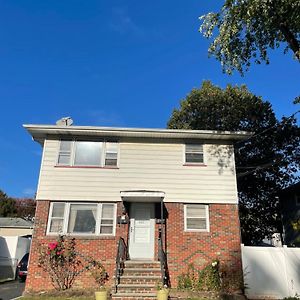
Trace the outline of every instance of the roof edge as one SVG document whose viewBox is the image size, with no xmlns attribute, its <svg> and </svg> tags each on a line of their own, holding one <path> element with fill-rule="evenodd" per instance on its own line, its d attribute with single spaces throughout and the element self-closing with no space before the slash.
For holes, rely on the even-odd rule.
<svg viewBox="0 0 300 300">
<path fill-rule="evenodd" d="M 92 126 L 67 126 L 47 125 L 25 124 L 22 126 L 32 135 L 33 139 L 40 142 L 45 139 L 49 135 L 62 135 L 66 134 L 73 135 L 106 136 L 108 135 L 116 137 L 133 137 L 156 138 L 170 138 L 168 139 L 177 138 L 213 139 L 234 140 L 243 140 L 249 138 L 253 133 L 242 131 L 228 131 L 206 130 L 173 129 L 145 128 L 102 127 Z"/>
</svg>

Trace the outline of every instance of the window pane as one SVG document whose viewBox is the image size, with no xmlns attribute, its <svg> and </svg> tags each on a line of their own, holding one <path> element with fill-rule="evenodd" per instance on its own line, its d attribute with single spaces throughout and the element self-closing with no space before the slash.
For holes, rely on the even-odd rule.
<svg viewBox="0 0 300 300">
<path fill-rule="evenodd" d="M 195 163 L 203 163 L 203 145 L 201 144 L 186 144 L 185 153 L 185 160 L 186 162 Z"/>
<path fill-rule="evenodd" d="M 102 219 L 101 224 L 102 225 L 113 225 L 113 220 L 106 220 Z"/>
<path fill-rule="evenodd" d="M 58 163 L 60 165 L 70 165 L 70 154 L 59 154 Z"/>
<path fill-rule="evenodd" d="M 105 162 L 105 166 L 117 166 L 117 159 L 106 159 Z"/>
<path fill-rule="evenodd" d="M 90 205 L 72 204 L 70 208 L 70 212 L 68 230 L 69 233 L 95 233 L 96 220 L 97 210 L 97 205 Z"/>
<path fill-rule="evenodd" d="M 203 153 L 186 153 L 186 162 L 197 163 L 202 163 L 203 161 Z"/>
<path fill-rule="evenodd" d="M 100 234 L 113 234 L 113 226 L 101 226 L 100 230 Z"/>
<path fill-rule="evenodd" d="M 186 152 L 203 152 L 203 145 L 195 144 L 187 144 L 186 147 Z"/>
<path fill-rule="evenodd" d="M 112 153 L 117 153 L 118 151 L 118 143 L 113 143 L 107 142 L 106 145 L 106 152 L 109 153 L 107 152 Z"/>
<path fill-rule="evenodd" d="M 66 151 L 70 152 L 71 151 L 72 141 L 61 141 L 60 144 L 60 151 Z"/>
<path fill-rule="evenodd" d="M 82 142 L 78 142 L 77 140 L 76 145 L 75 159 L 74 164 L 77 165 L 100 165 L 101 160 L 102 144 L 101 142 L 88 142 L 86 141 Z"/>
<path fill-rule="evenodd" d="M 187 229 L 206 229 L 206 221 L 205 219 L 193 218 L 188 218 L 187 221 Z"/>
<path fill-rule="evenodd" d="M 53 203 L 52 216 L 53 217 L 63 218 L 64 217 L 64 213 L 65 203 Z"/>
<path fill-rule="evenodd" d="M 106 159 L 117 159 L 117 153 L 106 153 Z"/>
<path fill-rule="evenodd" d="M 108 219 L 113 219 L 114 217 L 114 205 L 110 204 L 103 204 L 102 207 L 102 214 L 101 218 Z"/>
<path fill-rule="evenodd" d="M 188 218 L 191 217 L 199 217 L 206 218 L 206 212 L 205 205 L 187 205 L 186 208 L 186 215 Z"/>
<path fill-rule="evenodd" d="M 105 162 L 105 166 L 115 166 L 117 165 L 118 149 L 118 143 L 106 143 L 106 149 Z"/>
<path fill-rule="evenodd" d="M 52 219 L 50 225 L 49 233 L 50 232 L 54 233 L 58 232 L 62 232 L 63 226 L 63 219 Z"/>
</svg>

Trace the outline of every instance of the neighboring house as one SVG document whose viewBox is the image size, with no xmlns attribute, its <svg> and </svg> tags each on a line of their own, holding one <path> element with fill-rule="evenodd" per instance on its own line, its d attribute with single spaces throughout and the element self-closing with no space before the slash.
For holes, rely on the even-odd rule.
<svg viewBox="0 0 300 300">
<path fill-rule="evenodd" d="M 20 218 L 0 217 L 0 281 L 10 280 L 15 279 L 16 273 L 16 268 L 17 264 L 22 258 L 25 254 L 29 252 L 31 242 L 31 238 L 33 231 L 33 222 L 24 220 L 25 219 Z"/>
<path fill-rule="evenodd" d="M 177 276 L 186 271 L 189 262 L 200 268 L 210 263 L 215 259 L 219 259 L 223 267 L 227 268 L 227 275 L 234 276 L 241 273 L 241 255 L 237 189 L 234 158 L 233 143 L 249 136 L 246 132 L 233 132 L 124 128 L 74 126 L 24 125 L 35 141 L 43 145 L 43 153 L 36 199 L 37 205 L 29 274 L 25 290 L 42 290 L 51 288 L 51 284 L 42 270 L 38 266 L 38 243 L 53 241 L 60 233 L 76 237 L 77 247 L 82 254 L 102 260 L 112 281 L 115 273 L 116 259 L 118 241 L 122 238 L 125 242 L 131 262 L 124 264 L 129 268 L 140 263 L 140 267 L 154 267 L 160 273 L 158 258 L 163 256 L 162 250 L 166 253 L 169 273 L 168 281 L 176 288 Z M 74 282 L 78 286 L 90 287 L 95 285 L 92 279 L 86 271 Z M 161 277 L 151 276 L 156 280 Z M 140 279 L 146 275 L 141 273 Z M 128 278 L 133 278 L 126 273 Z"/>
<path fill-rule="evenodd" d="M 1 217 L 0 218 L 0 236 L 32 236 L 33 230 L 33 222 L 25 220 L 21 218 Z"/>
<path fill-rule="evenodd" d="M 280 201 L 282 209 L 283 234 L 284 245 L 293 246 L 300 247 L 300 181 L 282 191 L 280 195 Z"/>
</svg>

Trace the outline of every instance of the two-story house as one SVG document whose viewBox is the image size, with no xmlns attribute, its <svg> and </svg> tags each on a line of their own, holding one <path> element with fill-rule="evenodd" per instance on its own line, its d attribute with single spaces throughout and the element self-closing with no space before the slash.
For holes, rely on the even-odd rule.
<svg viewBox="0 0 300 300">
<path fill-rule="evenodd" d="M 200 268 L 218 258 L 229 276 L 241 274 L 240 231 L 238 212 L 238 201 L 233 146 L 234 142 L 249 137 L 246 132 L 225 132 L 201 130 L 181 130 L 74 126 L 24 125 L 35 141 L 41 144 L 43 152 L 36 199 L 37 205 L 29 271 L 26 287 L 27 291 L 51 289 L 51 282 L 38 266 L 38 243 L 52 241 L 59 233 L 76 237 L 77 247 L 82 253 L 102 260 L 112 280 L 115 274 L 117 252 L 120 238 L 126 251 L 128 269 L 134 263 L 144 267 L 154 267 L 158 272 L 158 278 L 152 274 L 152 280 L 160 280 L 160 274 L 165 281 L 176 287 L 178 274 L 185 273 L 189 262 Z M 88 273 L 82 273 L 74 285 L 88 287 L 95 285 Z M 127 286 L 139 282 L 127 273 Z M 148 274 L 141 273 L 140 279 Z M 164 260 L 166 256 L 168 269 Z"/>
</svg>

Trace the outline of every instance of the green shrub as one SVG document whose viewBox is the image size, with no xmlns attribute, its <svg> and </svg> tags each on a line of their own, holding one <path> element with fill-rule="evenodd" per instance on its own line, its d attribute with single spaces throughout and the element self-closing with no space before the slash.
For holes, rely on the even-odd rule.
<svg viewBox="0 0 300 300">
<path fill-rule="evenodd" d="M 203 269 L 198 272 L 198 290 L 207 291 L 219 291 L 221 286 L 221 282 L 219 272 L 219 261 L 215 260 L 210 264 L 208 265 Z"/>
<path fill-rule="evenodd" d="M 178 276 L 178 289 L 181 290 L 207 291 L 216 291 L 220 290 L 221 286 L 221 282 L 219 274 L 219 261 L 214 259 L 210 264 L 206 266 L 201 270 L 195 270 L 194 264 L 189 264 L 188 267 L 187 273 L 184 273 Z"/>
</svg>

